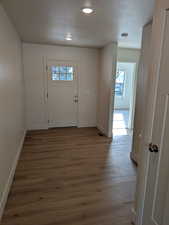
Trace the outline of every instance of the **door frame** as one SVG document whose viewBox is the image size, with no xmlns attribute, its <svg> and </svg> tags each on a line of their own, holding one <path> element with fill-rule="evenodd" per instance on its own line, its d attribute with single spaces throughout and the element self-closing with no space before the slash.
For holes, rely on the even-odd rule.
<svg viewBox="0 0 169 225">
<path fill-rule="evenodd" d="M 137 209 L 136 209 L 134 221 L 136 225 L 143 225 L 143 220 L 145 212 L 144 211 L 147 184 L 148 174 L 148 170 L 150 162 L 150 152 L 148 151 L 141 151 L 140 156 L 141 161 L 140 166 L 138 170 L 137 186 L 136 201 Z M 165 35 L 165 28 L 168 9 L 163 9 L 161 13 L 162 30 L 161 34 L 161 38 L 159 48 L 159 56 L 157 66 L 154 70 L 155 71 L 150 71 L 151 73 L 154 72 L 154 80 L 152 84 L 152 88 L 151 99 L 153 108 L 152 110 L 153 114 L 152 116 L 151 127 L 149 127 L 150 131 L 150 136 L 146 138 L 143 131 L 143 140 L 148 140 L 150 144 L 151 143 L 153 131 L 153 127 L 155 112 L 156 102 L 157 96 L 158 84 L 160 73 L 163 46 Z M 148 143 L 145 143 L 145 148 L 146 146 L 148 150 Z"/>
<path fill-rule="evenodd" d="M 108 123 L 108 135 L 106 135 L 110 138 L 113 138 L 113 131 L 112 133 L 113 125 L 113 114 L 114 104 L 115 88 L 116 73 L 117 69 L 117 49 L 118 49 L 116 45 L 116 52 L 114 56 L 113 54 L 113 58 L 115 58 L 114 62 L 112 62 L 112 69 L 111 73 L 112 71 L 111 82 L 112 80 L 111 84 L 110 93 L 109 110 Z"/>
<path fill-rule="evenodd" d="M 77 90 L 78 100 L 76 114 L 76 121 L 77 126 L 75 127 L 79 128 L 79 81 L 78 62 L 73 60 L 67 60 L 63 59 L 63 60 L 59 58 L 59 59 L 57 58 L 43 57 L 44 81 L 44 85 L 43 83 L 44 89 L 44 94 L 45 112 L 45 118 L 47 126 L 47 129 L 49 129 L 52 127 L 49 124 L 49 114 L 48 97 L 48 72 L 49 74 L 48 68 L 48 64 L 53 62 L 55 64 L 68 64 L 72 65 L 75 69 L 76 78 L 76 82 Z"/>
</svg>

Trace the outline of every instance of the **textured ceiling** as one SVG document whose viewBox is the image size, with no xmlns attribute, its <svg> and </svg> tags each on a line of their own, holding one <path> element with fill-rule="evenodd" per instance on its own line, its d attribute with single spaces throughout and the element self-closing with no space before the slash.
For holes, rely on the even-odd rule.
<svg viewBox="0 0 169 225">
<path fill-rule="evenodd" d="M 14 24 L 23 41 L 28 42 L 37 43 L 55 44 L 100 47 L 112 41 L 117 41 L 121 47 L 129 47 L 140 48 L 142 28 L 145 24 L 151 20 L 153 14 L 154 0 L 86 0 L 13 0 L 2 0 L 3 5 Z M 94 9 L 94 13 L 90 15 L 86 15 L 81 12 L 81 7 L 91 4 Z M 66 41 L 65 37 L 67 33 L 72 33 L 73 41 Z M 129 33 L 128 38 L 121 38 L 121 33 L 125 32 Z"/>
</svg>

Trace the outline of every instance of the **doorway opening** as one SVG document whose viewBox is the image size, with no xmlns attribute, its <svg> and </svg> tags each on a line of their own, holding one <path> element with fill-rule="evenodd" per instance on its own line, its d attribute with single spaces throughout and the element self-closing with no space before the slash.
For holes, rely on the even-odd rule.
<svg viewBox="0 0 169 225">
<path fill-rule="evenodd" d="M 114 89 L 114 105 L 112 111 L 113 115 L 112 126 L 113 146 L 117 146 L 117 151 L 114 150 L 115 157 L 118 161 L 120 167 L 125 171 L 128 176 L 128 170 L 132 174 L 132 178 L 131 189 L 128 193 L 131 197 L 131 201 L 133 205 L 132 212 L 133 212 L 134 208 L 134 200 L 136 185 L 136 176 L 137 172 L 135 163 L 131 156 L 132 148 L 133 137 L 134 119 L 135 108 L 136 90 L 136 81 L 138 69 L 139 57 L 139 52 L 137 52 L 138 57 L 137 62 L 133 62 L 117 61 L 115 81 L 113 89 Z M 132 57 L 134 55 L 133 50 L 130 50 Z M 132 213 L 132 220 L 133 222 L 135 214 Z M 125 51 L 130 51 L 128 50 L 124 50 Z M 120 163 L 119 157 L 121 161 Z"/>
<path fill-rule="evenodd" d="M 135 106 L 136 85 L 136 63 L 121 62 L 117 62 L 117 69 L 115 83 L 115 94 L 114 98 L 113 119 L 113 136 L 115 136 L 132 135 L 133 129 L 134 112 Z"/>
</svg>

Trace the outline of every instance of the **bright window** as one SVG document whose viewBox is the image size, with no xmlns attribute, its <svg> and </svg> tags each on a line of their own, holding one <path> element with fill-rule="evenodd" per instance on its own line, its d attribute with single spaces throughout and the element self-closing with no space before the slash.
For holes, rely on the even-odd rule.
<svg viewBox="0 0 169 225">
<path fill-rule="evenodd" d="M 119 70 L 118 69 L 116 76 L 115 91 L 115 95 L 120 97 L 124 96 L 124 92 L 125 78 L 125 71 Z"/>
<path fill-rule="evenodd" d="M 51 79 L 54 81 L 73 81 L 74 77 L 74 71 L 73 67 L 69 66 L 52 66 L 51 69 Z"/>
</svg>

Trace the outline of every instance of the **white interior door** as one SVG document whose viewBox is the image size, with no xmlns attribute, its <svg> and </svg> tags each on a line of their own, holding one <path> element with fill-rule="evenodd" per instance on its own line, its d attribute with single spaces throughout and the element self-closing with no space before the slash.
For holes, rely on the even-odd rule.
<svg viewBox="0 0 169 225">
<path fill-rule="evenodd" d="M 149 147 L 150 153 L 150 159 L 148 171 L 147 185 L 146 192 L 143 217 L 143 225 L 169 225 L 169 13 L 167 13 L 166 20 L 163 45 L 161 62 L 160 69 L 160 74 L 158 84 L 156 103 L 154 119 L 153 125 L 152 142 L 153 144 Z"/>
<path fill-rule="evenodd" d="M 58 62 L 49 62 L 48 65 L 48 126 L 51 127 L 64 127 L 77 126 L 77 114 L 78 100 L 77 83 L 77 79 L 76 66 L 70 63 Z"/>
</svg>

